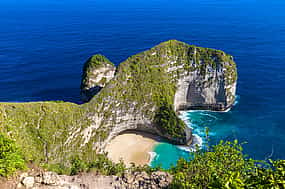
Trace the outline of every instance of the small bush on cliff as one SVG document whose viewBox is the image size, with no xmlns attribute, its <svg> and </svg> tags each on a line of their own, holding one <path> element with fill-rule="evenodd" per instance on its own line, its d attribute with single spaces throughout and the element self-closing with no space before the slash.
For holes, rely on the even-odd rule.
<svg viewBox="0 0 285 189">
<path fill-rule="evenodd" d="M 177 138 L 182 138 L 184 134 L 185 124 L 180 118 L 178 118 L 174 110 L 173 109 L 172 105 L 169 104 L 165 102 L 161 104 L 161 105 L 155 116 L 155 122 L 156 124 L 163 134 L 168 134 L 172 137 Z"/>
<path fill-rule="evenodd" d="M 74 175 L 75 175 L 86 170 L 87 168 L 87 164 L 81 160 L 79 156 L 76 156 L 72 158 L 71 161 L 71 173 L 69 174 Z"/>
<path fill-rule="evenodd" d="M 109 158 L 105 155 L 107 154 L 98 154 L 96 157 L 96 159 L 88 163 L 88 170 L 86 171 L 95 171 L 98 173 L 105 175 L 119 175 L 123 174 L 123 173 L 126 169 L 126 168 L 123 162 L 117 163 L 115 163 L 108 159 Z"/>
<path fill-rule="evenodd" d="M 20 150 L 16 147 L 16 145 L 14 141 L 6 137 L 2 134 L 0 134 L 0 176 L 2 176 L 6 177 L 11 175 L 20 169 L 25 169 L 26 167 L 25 162 L 22 155 L 21 154 Z"/>
<path fill-rule="evenodd" d="M 115 163 L 108 159 L 108 157 L 104 154 L 97 154 L 93 160 L 88 162 L 83 160 L 78 156 L 73 156 L 70 160 L 70 168 L 67 167 L 60 164 L 49 165 L 45 165 L 44 167 L 51 171 L 53 171 L 59 174 L 75 175 L 82 172 L 94 172 L 98 174 L 107 175 L 116 175 L 120 176 L 121 175 L 126 171 L 126 167 L 124 163 L 122 161 L 118 163 Z"/>
</svg>

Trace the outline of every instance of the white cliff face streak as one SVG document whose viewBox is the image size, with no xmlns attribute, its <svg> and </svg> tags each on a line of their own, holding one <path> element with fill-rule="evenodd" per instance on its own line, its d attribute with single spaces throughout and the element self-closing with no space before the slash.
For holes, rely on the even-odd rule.
<svg viewBox="0 0 285 189">
<path fill-rule="evenodd" d="M 217 68 L 213 70 L 210 66 L 208 69 L 209 70 L 206 75 L 202 76 L 199 72 L 199 70 L 191 72 L 187 75 L 183 77 L 178 79 L 174 102 L 175 110 L 177 111 L 182 110 L 199 109 L 208 110 L 223 111 L 229 108 L 233 103 L 236 90 L 236 82 L 230 84 L 226 84 L 224 70 L 221 65 Z"/>
</svg>

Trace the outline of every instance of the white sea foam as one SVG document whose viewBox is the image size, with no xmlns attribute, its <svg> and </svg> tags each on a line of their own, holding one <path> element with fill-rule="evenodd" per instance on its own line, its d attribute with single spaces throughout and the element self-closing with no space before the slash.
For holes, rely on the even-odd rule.
<svg viewBox="0 0 285 189">
<path fill-rule="evenodd" d="M 148 164 L 151 166 L 151 162 L 154 160 L 157 155 L 157 153 L 153 152 L 148 152 L 150 156 L 150 159 Z"/>
<path fill-rule="evenodd" d="M 191 121 L 188 116 L 187 117 L 188 112 L 200 112 L 201 114 L 202 115 L 210 117 L 216 120 L 219 118 L 207 112 L 217 112 L 217 111 L 205 110 L 189 110 L 187 111 L 180 111 L 179 114 L 179 118 L 183 121 L 184 121 L 187 126 L 192 129 L 195 127 L 195 130 L 193 134 L 193 140 L 191 145 L 189 146 L 178 146 L 178 148 L 184 151 L 191 152 L 195 151 L 197 148 L 198 147 L 199 149 L 202 148 L 203 143 L 203 139 L 201 136 L 203 136 L 203 133 L 206 131 L 197 128 L 191 123 Z M 237 105 L 239 102 L 240 97 L 241 96 L 237 95 L 234 103 L 233 106 Z M 219 112 L 228 112 L 232 109 L 230 108 L 226 109 L 228 110 L 222 111 L 218 111 Z M 211 134 L 214 135 L 214 133 Z M 198 135 L 202 135 L 200 136 Z"/>
<path fill-rule="evenodd" d="M 203 140 L 202 139 L 199 135 L 195 134 L 193 134 L 193 140 L 191 145 L 189 146 L 178 146 L 178 148 L 184 151 L 191 152 L 193 152 L 197 150 L 197 148 L 199 149 L 201 148 L 203 144 Z"/>
<path fill-rule="evenodd" d="M 217 120 L 219 119 L 215 116 L 205 112 L 206 113 L 202 112 L 199 114 L 203 115 L 213 118 L 216 120 Z"/>
<path fill-rule="evenodd" d="M 238 104 L 240 99 L 240 96 L 238 95 L 236 95 L 235 101 L 233 105 L 234 106 Z"/>
<path fill-rule="evenodd" d="M 191 123 L 188 117 L 187 116 L 187 112 L 189 111 L 180 111 L 179 114 L 180 114 L 179 117 L 189 128 L 193 128 L 191 126 Z"/>
</svg>

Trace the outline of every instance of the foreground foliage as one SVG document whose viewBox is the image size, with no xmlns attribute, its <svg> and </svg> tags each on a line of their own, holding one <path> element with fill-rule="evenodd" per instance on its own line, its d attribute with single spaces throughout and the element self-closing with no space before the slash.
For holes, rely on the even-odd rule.
<svg viewBox="0 0 285 189">
<path fill-rule="evenodd" d="M 285 160 L 273 161 L 270 160 L 268 163 L 251 159 L 247 159 L 245 155 L 242 152 L 242 146 L 236 141 L 232 142 L 225 142 L 221 141 L 219 144 L 211 147 L 205 151 L 199 151 L 191 154 L 193 157 L 191 161 L 187 161 L 181 158 L 177 163 L 177 165 L 170 170 L 174 177 L 171 188 L 177 188 L 181 189 L 192 188 L 226 188 L 224 189 L 232 188 L 285 188 Z"/>
<path fill-rule="evenodd" d="M 134 164 L 127 168 L 125 164 L 121 160 L 119 163 L 115 163 L 108 159 L 107 154 L 97 154 L 94 160 L 87 162 L 83 160 L 78 156 L 75 156 L 71 158 L 69 162 L 71 166 L 67 167 L 59 164 L 51 165 L 45 165 L 44 167 L 51 171 L 57 172 L 58 174 L 75 175 L 76 175 L 82 172 L 91 172 L 95 173 L 99 175 L 112 175 L 121 176 L 127 171 L 136 172 L 140 172 L 144 171 L 150 174 L 151 173 L 153 172 L 161 169 L 160 167 L 154 168 L 149 167 L 148 165 L 142 166 L 137 166 Z"/>
<path fill-rule="evenodd" d="M 209 188 L 222 189 L 228 189 L 233 188 L 237 189 L 242 188 L 262 188 L 272 188 L 281 189 L 285 188 L 285 160 L 274 161 L 270 160 L 268 162 L 253 160 L 244 155 L 242 146 L 236 141 L 232 142 L 226 142 L 222 141 L 217 145 L 212 146 L 205 150 L 200 150 L 190 154 L 191 160 L 187 161 L 182 158 L 178 160 L 177 165 L 168 170 L 173 176 L 173 181 L 170 188 L 175 189 Z M 123 162 L 118 163 L 114 163 L 107 158 L 106 154 L 100 154 L 102 155 L 97 155 L 95 159 L 89 162 L 83 161 L 79 156 L 73 157 L 70 161 L 70 168 L 51 169 L 62 174 L 69 174 L 74 175 L 83 172 L 96 172 L 97 174 L 110 175 L 115 175 L 120 176 L 127 171 L 139 172 L 144 171 L 151 174 L 153 171 L 162 170 L 161 168 L 151 168 L 148 166 L 133 166 L 127 169 Z"/>
<path fill-rule="evenodd" d="M 221 141 L 219 144 L 209 147 L 205 150 L 200 150 L 190 154 L 191 160 L 180 159 L 175 166 L 168 170 L 173 176 L 173 180 L 169 188 L 178 189 L 199 188 L 203 189 L 208 188 L 226 189 L 233 188 L 239 189 L 240 188 L 274 188 L 279 189 L 285 188 L 285 160 L 280 160 L 274 161 L 270 160 L 267 162 L 254 160 L 246 157 L 243 153 L 243 148 L 237 141 L 231 142 L 227 142 Z M 135 166 L 134 163 L 131 167 L 127 168 L 123 162 L 115 163 L 108 159 L 106 154 L 97 154 L 92 160 L 88 161 L 83 160 L 80 156 L 76 155 L 68 159 L 66 164 L 43 164 L 42 166 L 47 169 L 61 174 L 74 175 L 84 172 L 93 172 L 102 175 L 114 175 L 121 176 L 127 171 L 137 172 L 145 171 L 149 174 L 162 168 L 152 168 L 148 166 Z M 20 151 L 16 146 L 14 141 L 1 134 L 0 135 L 0 176 L 6 177 L 13 174 L 18 170 L 25 169 L 26 167 L 24 159 Z"/>
<path fill-rule="evenodd" d="M 0 132 L 0 176 L 2 176 L 6 177 L 11 175 L 14 173 L 19 169 L 24 169 L 26 168 L 24 159 L 23 158 L 20 151 L 16 146 L 14 141 L 10 139 L 9 139 L 2 134 Z"/>
</svg>

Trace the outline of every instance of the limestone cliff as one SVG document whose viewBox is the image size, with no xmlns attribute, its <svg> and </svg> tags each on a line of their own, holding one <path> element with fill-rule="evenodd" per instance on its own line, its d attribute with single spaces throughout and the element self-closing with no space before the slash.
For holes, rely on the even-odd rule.
<svg viewBox="0 0 285 189">
<path fill-rule="evenodd" d="M 81 97 L 83 102 L 87 102 L 105 86 L 114 76 L 116 68 L 115 67 L 107 58 L 101 55 L 95 55 L 88 59 L 88 60 L 84 65 L 81 86 Z"/>
<path fill-rule="evenodd" d="M 191 131 L 177 116 L 175 110 L 190 109 L 198 108 L 216 110 L 223 110 L 231 106 L 234 100 L 237 76 L 235 64 L 231 56 L 221 51 L 198 47 L 174 40 L 171 40 L 160 44 L 151 49 L 132 56 L 120 64 L 113 78 L 115 68 L 107 65 L 113 65 L 102 56 L 95 56 L 87 62 L 107 63 L 102 68 L 109 67 L 106 72 L 98 66 L 84 68 L 82 94 L 93 87 L 100 86 L 100 90 L 89 102 L 82 105 L 78 105 L 70 103 L 56 102 L 21 103 L 0 103 L 0 131 L 5 132 L 11 137 L 16 139 L 29 159 L 40 162 L 57 163 L 65 163 L 68 157 L 75 154 L 80 155 L 83 159 L 90 160 L 94 157 L 95 152 L 102 152 L 109 141 L 117 135 L 126 130 L 138 130 L 155 134 L 163 137 L 176 144 L 185 144 L 191 142 Z M 106 80 L 106 75 L 110 76 Z"/>
<path fill-rule="evenodd" d="M 191 59 L 189 59 L 191 68 L 190 72 L 185 71 L 180 76 L 177 82 L 177 89 L 175 94 L 175 98 L 174 102 L 176 110 L 199 109 L 221 111 L 225 110 L 231 107 L 234 102 L 235 98 L 236 87 L 237 73 L 235 64 L 232 57 L 220 51 L 196 47 L 190 47 L 189 51 Z"/>
</svg>

